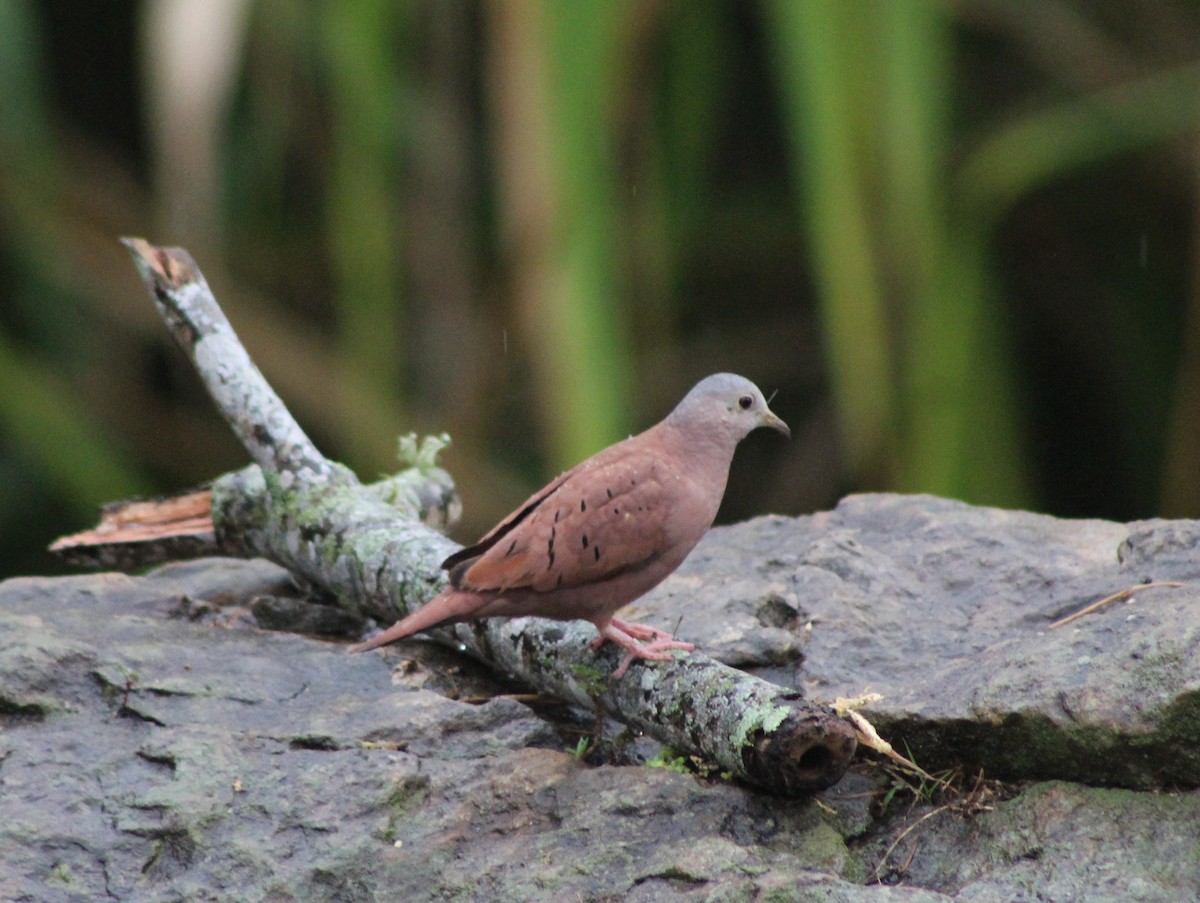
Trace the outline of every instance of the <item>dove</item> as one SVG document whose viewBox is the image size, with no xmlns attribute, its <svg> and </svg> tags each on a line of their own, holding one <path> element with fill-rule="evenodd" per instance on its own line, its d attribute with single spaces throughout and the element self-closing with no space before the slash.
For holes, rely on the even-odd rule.
<svg viewBox="0 0 1200 903">
<path fill-rule="evenodd" d="M 592 622 L 599 634 L 590 646 L 594 649 L 611 640 L 627 653 L 611 677 L 619 681 L 634 660 L 669 661 L 673 650 L 690 651 L 695 647 L 658 628 L 617 619 L 616 612 L 660 583 L 682 563 L 713 523 L 722 500 L 733 455 L 739 442 L 757 427 L 771 427 L 790 437 L 788 425 L 770 410 L 759 388 L 750 379 L 722 372 L 701 380 L 663 420 L 641 433 L 610 446 L 550 481 L 474 544 L 449 556 L 441 565 L 449 574 L 449 586 L 425 605 L 351 651 L 364 652 L 434 628 L 481 618 L 530 616 Z"/>
</svg>

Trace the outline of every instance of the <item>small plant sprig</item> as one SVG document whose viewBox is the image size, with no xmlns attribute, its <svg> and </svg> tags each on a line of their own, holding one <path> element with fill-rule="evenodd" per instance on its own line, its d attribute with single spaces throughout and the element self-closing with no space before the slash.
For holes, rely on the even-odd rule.
<svg viewBox="0 0 1200 903">
<path fill-rule="evenodd" d="M 592 738 L 586 735 L 580 737 L 574 748 L 569 750 L 574 757 L 581 762 L 584 761 L 587 755 L 590 750 Z"/>
<path fill-rule="evenodd" d="M 901 843 L 917 829 L 937 816 L 948 813 L 967 818 L 995 809 L 994 803 L 1001 797 L 1002 785 L 995 781 L 987 781 L 982 770 L 978 772 L 969 791 L 962 791 L 961 772 L 956 769 L 938 780 L 937 791 L 948 797 L 945 802 L 926 812 L 902 829 L 887 847 L 874 869 L 872 880 L 876 883 L 883 883 L 886 871 L 888 878 L 900 878 L 906 873 L 916 852 L 915 845 L 903 863 L 893 867 L 888 866 L 890 858 Z M 919 800 L 932 798 L 932 790 L 923 783 L 914 790 L 914 806 Z M 889 800 L 898 788 L 894 787 L 888 796 Z M 896 775 L 895 769 L 889 769 Z"/>
</svg>

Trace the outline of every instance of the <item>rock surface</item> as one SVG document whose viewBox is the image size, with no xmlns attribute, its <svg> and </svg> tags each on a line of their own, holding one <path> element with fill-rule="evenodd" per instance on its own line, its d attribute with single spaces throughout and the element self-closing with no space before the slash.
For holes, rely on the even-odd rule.
<svg viewBox="0 0 1200 903">
<path fill-rule="evenodd" d="M 286 573 L 266 563 L 213 559 L 167 566 L 142 577 L 103 575 L 9 580 L 0 590 L 0 900 L 581 900 L 1070 901 L 1200 899 L 1200 640 L 1198 523 L 1178 521 L 1123 525 L 982 509 L 928 497 L 860 496 L 813 518 L 768 518 L 712 531 L 681 570 L 637 606 L 645 619 L 700 645 L 708 653 L 824 698 L 873 691 L 884 695 L 867 713 L 888 738 L 930 770 L 956 766 L 1010 782 L 976 804 L 915 798 L 870 760 L 817 800 L 779 801 L 747 789 L 666 768 L 584 763 L 572 755 L 571 718 L 547 720 L 467 662 L 417 640 L 387 656 L 346 656 L 344 643 L 258 629 L 253 616 L 304 607 Z M 1048 625 L 1066 613 L 1147 579 L 1183 581 L 1182 588 L 1149 589 L 1057 629 Z M 656 753 L 637 740 L 619 762 Z"/>
<path fill-rule="evenodd" d="M 1164 521 L 1120 524 L 983 508 L 931 497 L 875 495 L 849 497 L 833 511 L 798 520 L 767 516 L 715 534 L 642 607 L 659 622 L 683 612 L 679 633 L 719 660 L 804 689 L 814 698 L 854 697 L 870 690 L 885 697 L 862 711 L 895 745 L 906 744 L 925 767 L 983 766 L 991 777 L 1058 778 L 1127 787 L 1200 786 L 1200 583 L 1200 521 Z M 1051 623 L 1100 599 L 1149 581 L 1180 581 L 1182 586 L 1147 589 L 1058 628 Z"/>
</svg>

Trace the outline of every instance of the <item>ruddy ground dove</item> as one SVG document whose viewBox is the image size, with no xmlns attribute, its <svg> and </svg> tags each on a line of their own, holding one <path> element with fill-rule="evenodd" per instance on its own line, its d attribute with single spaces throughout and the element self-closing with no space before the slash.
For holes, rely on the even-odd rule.
<svg viewBox="0 0 1200 903">
<path fill-rule="evenodd" d="M 736 445 L 752 430 L 765 425 L 790 435 L 787 425 L 769 409 L 757 385 L 738 375 L 722 373 L 701 380 L 664 420 L 642 433 L 612 445 L 564 473 L 537 492 L 475 544 L 448 557 L 441 566 L 449 572 L 450 586 L 427 604 L 368 641 L 351 648 L 353 652 L 366 651 L 436 627 L 479 618 L 533 616 L 564 620 L 580 619 L 592 622 L 599 632 L 592 649 L 610 639 L 628 652 L 612 677 L 620 679 L 634 658 L 667 660 L 671 651 L 695 648 L 659 629 L 616 619 L 616 611 L 649 591 L 677 568 L 710 527 L 719 509 Z"/>
</svg>

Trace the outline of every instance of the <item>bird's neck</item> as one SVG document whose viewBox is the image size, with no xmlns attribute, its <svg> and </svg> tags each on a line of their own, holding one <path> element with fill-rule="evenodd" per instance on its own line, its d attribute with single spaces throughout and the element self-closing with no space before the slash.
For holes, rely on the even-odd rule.
<svg viewBox="0 0 1200 903">
<path fill-rule="evenodd" d="M 720 434 L 706 433 L 688 429 L 680 429 L 665 420 L 651 429 L 661 432 L 658 438 L 664 450 L 675 460 L 686 462 L 687 476 L 707 482 L 718 482 L 723 488 L 737 443 Z"/>
</svg>

